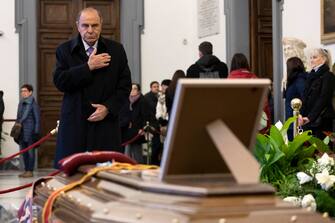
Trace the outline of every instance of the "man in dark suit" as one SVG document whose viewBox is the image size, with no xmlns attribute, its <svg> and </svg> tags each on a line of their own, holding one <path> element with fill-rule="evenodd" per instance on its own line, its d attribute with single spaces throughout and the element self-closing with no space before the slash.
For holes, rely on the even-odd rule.
<svg viewBox="0 0 335 223">
<path fill-rule="evenodd" d="M 144 95 L 144 96 L 148 103 L 150 107 L 150 109 L 155 116 L 156 111 L 156 107 L 158 99 L 159 87 L 159 83 L 156 81 L 152 81 L 150 84 L 150 91 Z"/>
<path fill-rule="evenodd" d="M 100 12 L 93 8 L 85 8 L 78 15 L 76 23 L 79 34 L 76 38 L 70 40 L 60 45 L 56 51 L 56 67 L 53 75 L 54 84 L 60 91 L 64 92 L 60 123 L 57 140 L 57 147 L 55 161 L 55 167 L 58 168 L 58 161 L 66 156 L 81 152 L 95 150 L 108 150 L 121 151 L 121 143 L 119 123 L 119 110 L 128 98 L 131 88 L 131 78 L 127 60 L 126 54 L 122 45 L 114 41 L 104 38 L 100 35 L 102 28 L 102 18 Z"/>
<path fill-rule="evenodd" d="M 206 41 L 203 41 L 199 46 L 199 60 L 188 68 L 186 76 L 190 78 L 226 78 L 228 75 L 228 70 L 227 65 L 223 62 L 220 61 L 217 57 L 213 55 L 213 47 L 211 43 Z"/>
</svg>

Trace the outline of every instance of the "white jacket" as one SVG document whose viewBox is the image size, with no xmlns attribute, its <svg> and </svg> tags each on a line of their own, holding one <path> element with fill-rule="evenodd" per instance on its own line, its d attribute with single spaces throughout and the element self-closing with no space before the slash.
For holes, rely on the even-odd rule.
<svg viewBox="0 0 335 223">
<path fill-rule="evenodd" d="M 156 119 L 159 120 L 157 119 L 161 118 L 165 120 L 168 120 L 168 116 L 165 100 L 165 94 L 163 94 L 160 92 L 158 97 L 158 101 L 156 107 Z"/>
</svg>

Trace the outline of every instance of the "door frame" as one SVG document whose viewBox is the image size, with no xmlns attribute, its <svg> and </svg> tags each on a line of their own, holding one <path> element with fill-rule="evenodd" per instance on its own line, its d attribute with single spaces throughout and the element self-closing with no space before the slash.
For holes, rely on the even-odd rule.
<svg viewBox="0 0 335 223">
<path fill-rule="evenodd" d="M 277 121 L 279 120 L 284 121 L 284 102 L 282 96 L 283 61 L 282 36 L 282 15 L 284 0 L 272 0 L 272 30 L 273 52 L 273 89 L 274 111 L 274 115 L 273 120 Z M 225 61 L 230 62 L 233 55 L 237 52 L 241 52 L 250 57 L 250 42 L 249 29 L 247 35 L 245 31 L 235 27 L 239 27 L 241 21 L 249 21 L 249 13 L 243 13 L 244 9 L 242 8 L 243 12 L 236 11 L 240 9 L 237 7 L 240 3 L 239 0 L 223 0 L 224 2 L 226 21 L 226 31 L 227 35 L 226 42 L 227 50 L 226 48 L 226 53 L 227 57 Z M 248 40 L 243 40 L 248 43 L 248 46 L 242 45 L 240 40 L 241 36 L 247 36 Z M 240 18 L 236 18 L 237 15 Z"/>
<path fill-rule="evenodd" d="M 15 21 L 16 33 L 18 33 L 19 39 L 19 86 L 25 83 L 28 83 L 34 86 L 38 90 L 37 81 L 37 48 L 38 50 L 37 41 L 37 0 L 15 0 Z M 133 80 L 137 81 L 141 81 L 140 37 L 144 24 L 144 0 L 136 0 L 124 1 L 120 0 L 120 42 L 123 44 L 128 57 L 129 68 L 130 68 Z M 37 95 L 37 91 L 34 91 L 35 99 Z"/>
</svg>

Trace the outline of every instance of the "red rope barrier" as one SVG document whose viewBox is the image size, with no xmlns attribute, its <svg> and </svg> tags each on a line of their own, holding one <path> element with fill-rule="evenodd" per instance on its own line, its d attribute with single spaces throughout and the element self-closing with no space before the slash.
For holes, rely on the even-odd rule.
<svg viewBox="0 0 335 223">
<path fill-rule="evenodd" d="M 38 146 L 48 139 L 49 138 L 50 138 L 52 134 L 50 133 L 49 133 L 42 138 L 36 142 L 24 149 L 19 152 L 5 158 L 0 159 L 0 164 L 2 164 L 2 163 L 15 157 Z"/>
<path fill-rule="evenodd" d="M 27 188 L 31 186 L 32 186 L 33 183 L 30 183 L 26 184 L 16 187 L 3 190 L 0 190 L 0 194 L 3 194 L 12 192 Z M 56 175 L 62 171 L 59 170 L 57 170 L 47 175 L 48 176 L 52 176 Z"/>
<path fill-rule="evenodd" d="M 130 144 L 136 140 L 140 137 L 143 135 L 141 134 L 145 131 L 142 129 L 140 129 L 139 133 L 136 135 L 131 139 L 121 144 L 121 146 L 125 146 L 129 144 Z"/>
<path fill-rule="evenodd" d="M 9 156 L 5 158 L 0 159 L 0 164 L 15 157 L 32 149 L 33 149 L 41 144 L 47 140 L 53 135 L 52 133 L 48 133 L 48 134 L 36 142 L 24 149 L 19 152 Z M 32 186 L 32 182 L 27 184 L 16 187 L 3 190 L 0 190 L 0 194 L 3 194 L 13 192 L 19 190 L 24 189 L 28 187 Z M 121 146 L 125 146 L 135 141 L 140 137 L 143 135 L 141 134 L 145 131 L 142 129 L 140 129 L 139 133 L 136 135 L 131 139 L 121 144 Z M 48 176 L 53 176 L 61 172 L 60 169 L 49 174 Z"/>
<path fill-rule="evenodd" d="M 4 158 L 0 160 L 0 164 L 6 161 L 11 159 L 16 156 L 28 151 L 32 149 L 46 141 L 46 140 L 53 134 L 49 133 L 48 134 L 33 144 L 17 153 L 14 154 L 8 157 Z M 32 182 L 27 184 L 16 187 L 3 190 L 0 190 L 0 194 L 3 194 L 12 192 L 27 188 L 28 187 L 32 186 Z M 141 129 L 137 135 L 128 141 L 125 142 L 121 145 L 123 146 L 127 145 L 133 142 L 139 138 L 142 134 L 144 131 Z M 48 176 L 53 176 L 61 172 L 61 170 L 57 170 L 49 174 Z"/>
</svg>

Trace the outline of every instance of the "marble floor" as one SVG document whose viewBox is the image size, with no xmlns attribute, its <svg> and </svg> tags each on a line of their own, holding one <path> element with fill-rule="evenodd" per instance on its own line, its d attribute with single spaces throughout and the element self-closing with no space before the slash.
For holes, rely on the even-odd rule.
<svg viewBox="0 0 335 223">
<path fill-rule="evenodd" d="M 10 215 L 16 213 L 21 204 L 24 199 L 27 192 L 29 188 L 22 190 L 4 194 L 0 194 L 0 223 L 11 223 L 18 222 L 14 219 L 10 220 Z M 40 177 L 45 176 L 54 171 L 53 169 L 40 169 L 34 172 L 34 177 L 30 178 L 20 178 L 17 176 L 23 172 L 16 170 L 0 170 L 0 190 L 3 190 L 23 185 L 32 182 L 36 179 Z M 7 214 L 7 217 L 3 216 Z"/>
</svg>

